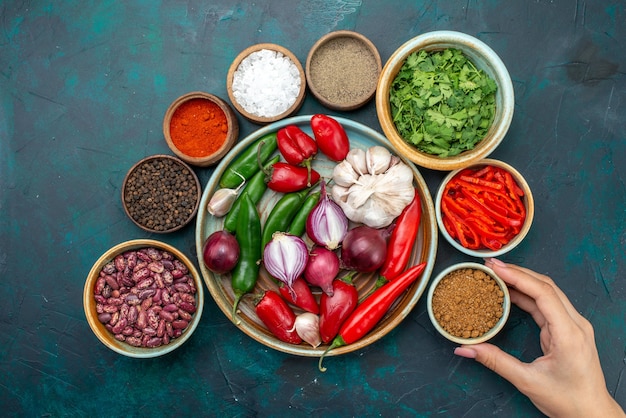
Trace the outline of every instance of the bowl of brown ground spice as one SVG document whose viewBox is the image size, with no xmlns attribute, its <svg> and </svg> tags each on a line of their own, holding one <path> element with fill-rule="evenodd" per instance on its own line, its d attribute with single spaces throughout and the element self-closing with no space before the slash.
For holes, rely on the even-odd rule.
<svg viewBox="0 0 626 418">
<path fill-rule="evenodd" d="M 364 105 L 374 96 L 382 66 L 381 58 L 377 49 L 371 41 L 360 33 L 343 30 L 328 33 L 322 37 L 313 45 L 308 54 L 305 67 L 307 83 L 310 91 L 325 107 L 335 110 L 344 111 L 353 110 Z"/>
<path fill-rule="evenodd" d="M 493 338 L 504 326 L 509 316 L 511 302 L 507 286 L 492 270 L 482 264 L 467 262 L 450 266 L 440 273 L 431 283 L 427 297 L 427 307 L 429 316 L 433 325 L 441 335 L 453 342 L 460 344 L 477 344 Z"/>
</svg>

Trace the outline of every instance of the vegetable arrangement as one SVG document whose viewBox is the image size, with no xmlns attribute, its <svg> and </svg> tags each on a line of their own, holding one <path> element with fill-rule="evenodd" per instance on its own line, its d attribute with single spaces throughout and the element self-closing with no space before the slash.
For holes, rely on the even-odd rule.
<svg viewBox="0 0 626 418">
<path fill-rule="evenodd" d="M 524 223 L 526 216 L 526 211 L 523 199 L 524 193 L 508 171 L 498 167 L 488 165 L 478 170 L 464 169 L 452 178 L 445 186 L 441 202 L 442 219 L 447 232 L 465 248 L 476 250 L 480 249 L 499 250 L 519 233 Z"/>
<path fill-rule="evenodd" d="M 407 142 L 423 152 L 442 157 L 454 156 L 464 151 L 473 149 L 477 143 L 483 139 L 490 127 L 495 115 L 495 94 L 497 87 L 495 81 L 482 71 L 477 69 L 471 61 L 460 50 L 449 48 L 438 51 L 417 51 L 409 55 L 392 84 L 390 90 L 390 101 L 392 118 L 400 136 Z"/>
<path fill-rule="evenodd" d="M 257 316 L 277 339 L 290 344 L 309 343 L 313 348 L 323 343 L 329 345 L 324 355 L 331 349 L 357 341 L 373 329 L 385 315 L 391 306 L 420 275 L 424 268 L 407 268 L 419 228 L 421 209 L 419 196 L 414 188 L 412 170 L 383 147 L 375 146 L 366 150 L 350 149 L 348 136 L 339 122 L 326 115 L 315 115 L 310 119 L 314 140 L 297 126 L 289 125 L 261 138 L 230 164 L 220 181 L 220 186 L 240 193 L 232 203 L 232 208 L 224 215 L 224 229 L 213 233 L 206 240 L 203 254 L 205 266 L 216 274 L 230 274 L 230 280 L 235 297 L 232 313 L 233 322 L 238 324 L 237 313 L 239 303 L 246 294 L 251 294 Z M 362 176 L 376 180 L 359 184 L 360 193 L 355 189 L 348 192 L 353 198 L 340 202 L 328 193 L 327 182 L 331 182 L 333 190 L 340 184 L 348 185 L 344 175 L 349 166 L 353 174 L 351 186 L 356 186 Z M 323 179 L 311 166 L 318 152 L 347 169 L 333 170 L 331 179 Z M 370 293 L 360 301 L 356 285 L 361 273 L 369 275 L 384 274 Z M 385 218 L 385 226 L 370 226 L 358 221 L 358 212 L 372 212 L 373 205 L 385 203 L 378 210 Z M 262 224 L 257 205 L 268 188 L 279 194 Z M 277 289 L 267 289 L 256 295 L 254 291 L 260 273 L 268 273 Z M 292 173 L 281 181 L 290 187 L 277 187 L 275 176 L 277 167 L 284 167 Z M 249 170 L 252 154 L 257 158 L 257 172 Z M 263 151 L 268 145 L 279 151 L 278 156 Z M 348 200 L 352 209 L 349 217 L 342 207 Z M 358 330 L 345 324 L 359 322 Z M 297 176 L 293 174 L 295 169 L 302 170 Z M 396 188 L 401 191 L 390 197 Z"/>
</svg>

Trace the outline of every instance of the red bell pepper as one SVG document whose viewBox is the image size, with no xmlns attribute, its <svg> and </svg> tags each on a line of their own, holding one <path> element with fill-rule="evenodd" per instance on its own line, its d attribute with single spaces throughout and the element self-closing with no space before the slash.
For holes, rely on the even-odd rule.
<svg viewBox="0 0 626 418">
<path fill-rule="evenodd" d="M 350 149 L 350 145 L 348 137 L 342 125 L 335 119 L 329 116 L 321 114 L 317 114 L 312 117 L 310 122 L 314 136 L 320 151 L 332 161 L 342 161 L 347 155 Z"/>
<path fill-rule="evenodd" d="M 272 190 L 283 193 L 289 193 L 299 191 L 317 183 L 320 179 L 320 174 L 313 169 L 309 172 L 307 168 L 290 164 L 283 162 L 277 162 L 266 172 L 267 176 L 267 186 Z"/>
<path fill-rule="evenodd" d="M 287 162 L 294 165 L 305 165 L 314 157 L 318 150 L 316 142 L 310 136 L 295 125 L 288 125 L 278 130 L 277 135 L 277 143 L 280 152 Z"/>
<path fill-rule="evenodd" d="M 321 366 L 324 357 L 331 349 L 356 342 L 373 329 L 376 325 L 384 316 L 397 298 L 413 283 L 417 280 L 425 268 L 426 263 L 421 263 L 408 269 L 400 275 L 394 280 L 389 282 L 378 289 L 361 303 L 357 307 L 346 320 L 341 327 L 338 334 L 319 359 L 318 368 L 323 372 L 327 369 Z"/>
<path fill-rule="evenodd" d="M 404 270 L 409 260 L 418 233 L 421 216 L 421 199 L 416 189 L 414 199 L 402 212 L 399 216 L 393 229 L 389 240 L 386 259 L 380 271 L 380 275 L 387 280 L 392 280 Z"/>
<path fill-rule="evenodd" d="M 307 282 L 301 277 L 299 277 L 293 282 L 292 287 L 295 295 L 295 299 L 285 283 L 281 282 L 278 283 L 280 293 L 283 297 L 288 302 L 304 310 L 315 314 L 319 314 L 319 306 Z"/>
<path fill-rule="evenodd" d="M 277 144 L 280 152 L 288 163 L 294 165 L 300 165 L 306 167 L 310 176 L 311 170 L 311 162 L 318 150 L 316 142 L 296 125 L 288 125 L 278 130 L 277 135 Z M 307 185 L 311 187 L 310 177 Z"/>
<path fill-rule="evenodd" d="M 336 336 L 342 324 L 353 311 L 356 307 L 358 303 L 358 292 L 351 280 L 351 275 L 335 279 L 332 284 L 333 288 L 333 295 L 329 296 L 323 291 L 320 300 L 320 319 L 319 326 L 321 339 L 326 344 L 332 341 Z"/>
<path fill-rule="evenodd" d="M 297 333 L 294 326 L 296 317 L 294 312 L 280 296 L 279 294 L 271 290 L 266 290 L 255 302 L 255 311 L 257 315 L 266 326 L 270 332 L 280 340 L 284 342 L 295 344 L 300 344 L 302 340 Z"/>
</svg>

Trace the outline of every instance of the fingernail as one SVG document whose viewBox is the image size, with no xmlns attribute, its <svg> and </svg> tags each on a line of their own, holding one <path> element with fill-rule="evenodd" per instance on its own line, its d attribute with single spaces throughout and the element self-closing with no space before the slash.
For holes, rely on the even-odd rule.
<svg viewBox="0 0 626 418">
<path fill-rule="evenodd" d="M 485 260 L 487 264 L 488 263 L 502 268 L 506 267 L 506 264 L 500 260 L 495 258 L 490 258 Z"/>
<path fill-rule="evenodd" d="M 454 349 L 454 354 L 458 356 L 470 359 L 475 359 L 477 355 L 476 351 L 470 348 L 464 347 L 458 347 Z"/>
</svg>

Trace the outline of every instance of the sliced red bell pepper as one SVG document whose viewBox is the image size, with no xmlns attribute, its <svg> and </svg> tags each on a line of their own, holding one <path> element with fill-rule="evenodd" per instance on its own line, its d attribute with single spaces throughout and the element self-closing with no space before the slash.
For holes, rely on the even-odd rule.
<svg viewBox="0 0 626 418">
<path fill-rule="evenodd" d="M 486 248 L 494 250 L 500 248 L 511 240 L 522 228 L 526 214 L 523 198 L 524 192 L 515 181 L 509 172 L 501 168 L 487 165 L 477 170 L 464 169 L 459 172 L 448 184 L 444 190 L 441 206 L 444 226 L 450 235 L 465 247 L 472 249 Z"/>
</svg>

